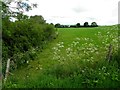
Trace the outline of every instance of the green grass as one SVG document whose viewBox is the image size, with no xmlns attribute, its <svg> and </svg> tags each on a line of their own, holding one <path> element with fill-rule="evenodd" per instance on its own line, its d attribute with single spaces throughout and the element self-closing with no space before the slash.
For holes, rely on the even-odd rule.
<svg viewBox="0 0 120 90">
<path fill-rule="evenodd" d="M 43 88 L 47 87 L 54 88 L 76 88 L 97 87 L 109 87 L 107 88 L 114 87 L 120 87 L 120 75 L 119 70 L 117 66 L 119 64 L 114 59 L 112 63 L 109 63 L 105 60 L 110 42 L 112 44 L 114 48 L 114 52 L 116 53 L 117 49 L 117 43 L 118 45 L 117 38 L 117 27 L 115 26 L 108 26 L 110 27 L 105 27 L 85 28 L 59 28 L 58 30 L 59 34 L 57 38 L 53 41 L 47 45 L 43 52 L 38 53 L 38 58 L 37 56 L 36 60 L 32 61 L 25 67 L 24 66 L 21 68 L 13 72 L 12 71 L 13 75 L 10 75 L 4 87 L 7 88 L 23 88 L 21 87 L 28 88 Z"/>
</svg>

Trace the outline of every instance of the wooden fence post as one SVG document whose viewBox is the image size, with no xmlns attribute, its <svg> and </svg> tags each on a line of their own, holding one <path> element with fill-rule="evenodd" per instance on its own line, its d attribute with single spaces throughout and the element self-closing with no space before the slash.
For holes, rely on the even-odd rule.
<svg viewBox="0 0 120 90">
<path fill-rule="evenodd" d="M 108 53 L 106 58 L 108 61 L 109 63 L 112 58 L 112 48 L 113 50 L 112 44 L 110 44 L 108 49 Z"/>
<path fill-rule="evenodd" d="M 6 70 L 4 82 L 5 83 L 9 74 L 10 63 L 10 59 L 8 59 L 7 62 Z"/>
</svg>

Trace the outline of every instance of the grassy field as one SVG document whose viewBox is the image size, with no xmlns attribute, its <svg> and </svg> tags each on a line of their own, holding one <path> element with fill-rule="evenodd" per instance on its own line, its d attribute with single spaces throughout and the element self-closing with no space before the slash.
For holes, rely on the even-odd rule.
<svg viewBox="0 0 120 90">
<path fill-rule="evenodd" d="M 58 28 L 57 30 L 59 34 L 57 38 L 53 41 L 47 45 L 43 52 L 38 53 L 38 54 L 37 58 L 33 61 L 29 62 L 27 66 L 23 66 L 23 67 L 13 72 L 12 71 L 13 75 L 10 75 L 4 87 L 7 88 L 41 88 L 45 87 L 50 88 L 84 88 L 89 87 L 87 88 L 96 87 L 104 87 L 108 88 L 113 87 L 120 87 L 120 74 L 117 61 L 114 57 L 112 60 L 113 61 L 109 63 L 106 59 L 108 52 L 110 44 L 112 45 L 113 49 L 113 54 L 116 54 L 118 49 L 118 31 L 117 26 L 100 26 L 102 27 L 88 28 Z"/>
</svg>

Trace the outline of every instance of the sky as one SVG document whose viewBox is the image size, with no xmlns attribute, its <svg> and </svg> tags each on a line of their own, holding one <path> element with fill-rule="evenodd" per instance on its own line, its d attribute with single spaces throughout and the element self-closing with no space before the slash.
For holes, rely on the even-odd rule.
<svg viewBox="0 0 120 90">
<path fill-rule="evenodd" d="M 118 23 L 118 3 L 120 0 L 28 0 L 32 3 L 37 3 L 38 5 L 38 7 L 30 11 L 25 13 L 26 14 L 30 16 L 37 15 L 42 15 L 46 21 L 47 23 L 51 23 L 55 24 L 58 23 L 67 25 L 79 23 L 82 25 L 85 23 L 83 22 L 89 22 L 90 25 L 92 21 L 93 22 L 97 22 L 98 25 L 113 25 Z"/>
</svg>

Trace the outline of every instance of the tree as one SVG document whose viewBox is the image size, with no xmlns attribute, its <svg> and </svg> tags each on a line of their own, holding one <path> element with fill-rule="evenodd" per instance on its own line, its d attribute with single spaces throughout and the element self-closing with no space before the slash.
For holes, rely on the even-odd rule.
<svg viewBox="0 0 120 90">
<path fill-rule="evenodd" d="M 76 28 L 76 25 L 70 25 L 71 28 Z"/>
<path fill-rule="evenodd" d="M 96 22 L 92 22 L 91 25 L 93 27 L 97 27 L 98 26 Z"/>
<path fill-rule="evenodd" d="M 58 23 L 56 24 L 55 25 L 56 28 L 60 28 L 62 26 Z"/>
<path fill-rule="evenodd" d="M 13 17 L 19 20 L 20 20 L 20 17 L 22 17 L 24 12 L 32 10 L 32 8 L 38 7 L 37 6 L 37 4 L 31 4 L 33 5 L 29 4 L 28 5 L 28 0 L 23 1 L 21 0 L 3 0 L 5 1 L 0 1 L 0 2 L 2 5 L 2 10 L 1 8 L 0 12 L 2 15 L 2 19 L 8 18 L 9 20 L 12 16 Z M 13 7 L 11 4 L 12 3 L 16 4 L 17 5 Z"/>
<path fill-rule="evenodd" d="M 85 22 L 84 25 L 84 27 L 88 27 L 89 26 L 88 22 Z"/>
<path fill-rule="evenodd" d="M 30 19 L 32 23 L 46 24 L 44 23 L 46 23 L 46 19 L 45 21 L 44 18 L 40 15 L 34 15 L 36 16 L 31 16 Z"/>
<path fill-rule="evenodd" d="M 51 22 L 50 24 L 54 26 L 53 22 L 52 24 Z"/>
<path fill-rule="evenodd" d="M 80 27 L 80 23 L 78 23 L 77 22 L 76 27 Z"/>
</svg>

